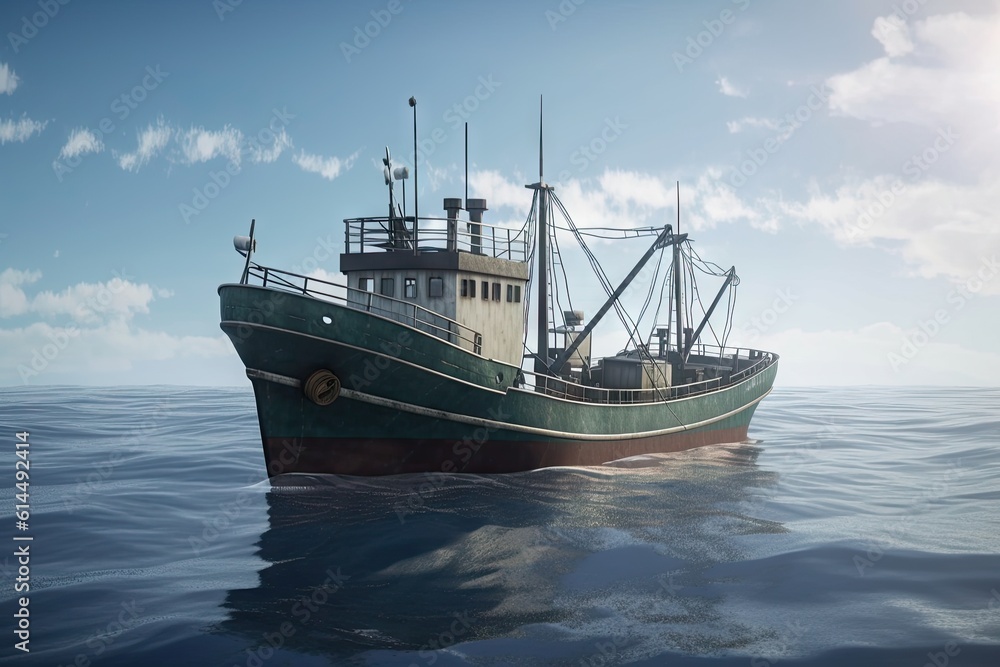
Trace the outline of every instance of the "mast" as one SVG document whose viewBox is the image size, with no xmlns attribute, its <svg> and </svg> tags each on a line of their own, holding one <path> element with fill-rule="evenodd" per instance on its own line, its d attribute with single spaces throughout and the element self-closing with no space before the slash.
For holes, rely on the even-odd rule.
<svg viewBox="0 0 1000 667">
<path fill-rule="evenodd" d="M 626 277 L 614 291 L 582 331 L 576 336 L 574 340 L 553 362 L 552 367 L 559 370 L 565 362 L 569 360 L 581 344 L 591 333 L 605 315 L 614 305 L 653 255 L 658 250 L 669 244 L 676 246 L 686 240 L 686 236 L 673 235 L 668 224 Z"/>
<path fill-rule="evenodd" d="M 673 252 L 673 275 L 675 302 L 676 349 L 679 355 L 683 355 L 684 348 L 683 343 L 682 296 L 680 261 L 680 243 L 675 243 L 672 248 Z M 680 223 L 680 209 L 679 180 L 676 185 L 677 197 L 677 219 L 676 228 L 674 231 L 675 235 L 679 235 Z M 679 364 L 683 365 L 683 357 L 681 357 Z"/>
<path fill-rule="evenodd" d="M 538 270 L 537 277 L 537 324 L 538 332 L 535 368 L 536 373 L 549 374 L 548 320 L 548 230 L 547 226 L 548 206 L 548 193 L 553 189 L 544 182 L 543 169 L 543 146 L 542 99 L 540 95 L 539 154 L 539 182 L 524 187 L 538 191 L 538 210 L 536 235 L 537 239 Z"/>
<path fill-rule="evenodd" d="M 419 198 L 418 168 L 419 156 L 417 150 L 417 127 L 416 104 L 415 97 L 411 96 L 408 101 L 409 106 L 413 109 L 413 134 L 414 156 L 414 214 L 413 237 L 413 244 L 414 254 L 418 254 L 418 247 L 417 243 L 418 237 L 419 217 L 418 196 Z M 405 230 L 405 219 L 402 224 Z"/>
</svg>

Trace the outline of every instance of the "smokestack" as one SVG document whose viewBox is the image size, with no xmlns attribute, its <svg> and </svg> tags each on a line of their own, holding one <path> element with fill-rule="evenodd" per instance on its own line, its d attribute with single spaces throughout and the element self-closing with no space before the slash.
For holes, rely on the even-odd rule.
<svg viewBox="0 0 1000 667">
<path fill-rule="evenodd" d="M 452 252 L 457 252 L 458 213 L 462 208 L 462 200 L 459 198 L 444 198 L 443 202 L 443 206 L 447 214 L 447 251 Z"/>
<path fill-rule="evenodd" d="M 485 199 L 468 199 L 466 203 L 466 209 L 469 214 L 472 252 L 476 254 L 482 254 L 482 228 L 481 226 L 483 214 L 487 210 L 487 203 Z"/>
</svg>

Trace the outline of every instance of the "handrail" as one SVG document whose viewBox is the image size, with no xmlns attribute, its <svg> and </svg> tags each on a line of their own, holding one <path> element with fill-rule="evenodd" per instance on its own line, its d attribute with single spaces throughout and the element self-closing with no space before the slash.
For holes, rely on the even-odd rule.
<svg viewBox="0 0 1000 667">
<path fill-rule="evenodd" d="M 747 356 L 740 357 L 740 348 L 723 348 L 716 346 L 704 346 L 722 351 L 727 358 L 749 361 L 759 355 L 761 359 L 748 367 L 730 375 L 727 380 L 722 376 L 691 383 L 665 387 L 645 389 L 613 389 L 583 385 L 575 381 L 535 373 L 521 369 L 519 387 L 543 392 L 548 395 L 569 400 L 591 403 L 616 404 L 629 404 L 652 403 L 706 393 L 727 386 L 732 386 L 743 380 L 756 374 L 771 365 L 778 358 L 773 353 L 755 350 L 746 349 Z"/>
<path fill-rule="evenodd" d="M 422 216 L 417 220 L 412 216 L 391 218 L 383 217 L 345 218 L 345 253 L 350 254 L 362 254 L 368 252 L 401 252 L 459 250 L 517 261 L 526 261 L 528 254 L 526 231 L 479 222 L 472 222 L 465 220 Z M 453 238 L 449 233 L 448 224 L 453 222 L 457 223 Z M 440 229 L 424 224 L 441 225 Z"/>
<path fill-rule="evenodd" d="M 304 275 L 251 263 L 243 284 L 250 284 L 250 278 L 261 280 L 261 286 L 275 288 L 315 297 L 323 297 L 356 309 L 361 309 L 418 329 L 478 354 L 482 351 L 482 334 L 446 316 L 414 303 Z M 343 295 L 310 287 L 310 281 L 331 287 L 335 290 L 343 290 Z M 301 279 L 301 285 L 287 278 Z"/>
</svg>

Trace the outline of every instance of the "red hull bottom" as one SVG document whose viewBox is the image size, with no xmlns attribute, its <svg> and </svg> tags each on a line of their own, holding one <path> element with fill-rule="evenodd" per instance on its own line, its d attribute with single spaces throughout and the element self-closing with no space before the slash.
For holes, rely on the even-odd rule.
<svg viewBox="0 0 1000 667">
<path fill-rule="evenodd" d="M 265 438 L 263 444 L 270 477 L 286 473 L 336 474 L 366 476 L 429 472 L 502 473 L 516 472 L 554 466 L 590 466 L 638 455 L 675 452 L 713 444 L 744 442 L 747 438 L 748 426 L 742 426 L 627 440 L 603 441 L 537 441 L 487 440 L 483 442 L 444 440 L 373 439 L 369 440 L 329 438 Z"/>
</svg>

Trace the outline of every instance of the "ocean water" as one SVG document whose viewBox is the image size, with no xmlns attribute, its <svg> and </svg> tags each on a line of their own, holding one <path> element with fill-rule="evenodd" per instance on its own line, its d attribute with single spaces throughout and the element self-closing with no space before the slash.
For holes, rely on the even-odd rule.
<svg viewBox="0 0 1000 667">
<path fill-rule="evenodd" d="M 595 467 L 550 469 L 504 476 L 423 475 L 377 478 L 291 476 L 270 484 L 265 477 L 251 389 L 46 387 L 0 390 L 6 472 L 0 476 L 2 639 L 0 662 L 13 665 L 208 665 L 253 667 L 287 665 L 745 665 L 757 667 L 776 665 L 1000 665 L 1000 389 L 778 388 L 760 405 L 751 427 L 752 443 L 723 445 Z M 30 517 L 25 531 L 15 529 L 15 432 L 30 431 Z M 15 649 L 18 597 L 29 596 L 30 654 Z M 30 545 L 30 593 L 15 593 L 18 545 Z"/>
</svg>

